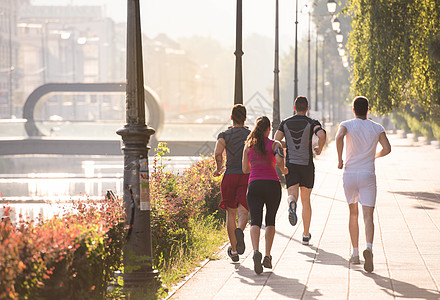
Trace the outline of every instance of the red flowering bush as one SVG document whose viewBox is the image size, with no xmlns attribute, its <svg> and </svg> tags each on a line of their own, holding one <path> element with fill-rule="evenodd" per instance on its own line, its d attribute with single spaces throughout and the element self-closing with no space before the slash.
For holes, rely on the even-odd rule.
<svg viewBox="0 0 440 300">
<path fill-rule="evenodd" d="M 150 188 L 152 207 L 151 214 L 154 258 L 155 258 L 154 264 L 160 268 L 182 248 L 189 247 L 191 244 L 189 240 L 191 228 L 191 221 L 201 216 L 211 215 L 217 211 L 220 200 L 220 187 L 221 179 L 212 175 L 215 168 L 215 162 L 212 156 L 203 159 L 193 164 L 182 172 L 182 174 L 174 174 L 168 171 L 165 171 L 163 166 L 160 162 L 162 160 L 161 153 L 169 153 L 167 146 L 162 144 L 163 148 L 159 148 L 158 155 L 154 158 L 153 171 L 150 178 Z"/>
<path fill-rule="evenodd" d="M 29 221 L 21 220 L 16 226 L 7 220 L 0 223 L 0 299 L 101 299 L 105 296 L 107 287 L 113 276 L 113 272 L 120 268 L 124 233 L 123 213 L 121 201 L 111 197 L 101 201 L 87 201 L 74 204 L 72 209 L 66 210 L 62 217 L 56 217 L 43 221 Z M 5 208 L 6 216 L 10 208 Z"/>
</svg>

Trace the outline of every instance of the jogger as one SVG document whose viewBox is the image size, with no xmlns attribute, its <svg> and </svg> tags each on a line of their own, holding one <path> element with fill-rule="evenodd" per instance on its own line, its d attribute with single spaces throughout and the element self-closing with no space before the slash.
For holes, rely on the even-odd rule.
<svg viewBox="0 0 440 300">
<path fill-rule="evenodd" d="M 362 206 L 364 223 L 365 223 L 366 247 L 363 253 L 365 261 L 364 268 L 368 273 L 374 270 L 372 245 L 374 238 L 374 227 L 373 216 L 377 191 L 375 171 L 375 159 L 380 157 L 385 156 L 391 152 L 391 146 L 385 132 L 384 128 L 379 124 L 367 119 L 368 107 L 369 103 L 367 98 L 360 96 L 353 99 L 353 111 L 355 115 L 354 119 L 342 122 L 336 135 L 336 144 L 338 155 L 338 168 L 341 169 L 345 166 L 342 155 L 344 147 L 344 138 L 346 138 L 346 159 L 345 168 L 343 176 L 343 183 L 345 195 L 349 206 L 349 230 L 353 251 L 350 262 L 356 264 L 360 264 L 359 253 L 358 201 Z M 376 154 L 376 147 L 379 142 L 383 148 Z"/>
<path fill-rule="evenodd" d="M 234 125 L 218 135 L 215 151 L 216 169 L 213 176 L 220 176 L 223 171 L 225 171 L 221 185 L 222 202 L 218 206 L 226 211 L 227 215 L 227 229 L 230 245 L 227 251 L 230 258 L 236 263 L 239 259 L 239 254 L 243 254 L 245 250 L 244 236 L 243 232 L 248 221 L 248 209 L 246 197 L 249 175 L 242 172 L 242 155 L 245 141 L 250 131 L 244 125 L 246 118 L 246 108 L 242 105 L 238 104 L 233 107 L 231 117 Z M 224 160 L 222 156 L 226 151 L 226 169 L 223 164 Z M 238 217 L 238 228 L 237 225 L 237 215 Z"/>
<path fill-rule="evenodd" d="M 268 138 L 270 131 L 270 122 L 268 118 L 263 116 L 257 119 L 255 128 L 250 134 L 247 139 L 243 153 L 243 160 L 242 165 L 244 173 L 250 173 L 248 190 L 247 195 L 247 200 L 251 218 L 251 227 L 250 231 L 253 249 L 254 271 L 258 274 L 263 273 L 263 266 L 267 268 L 272 268 L 272 261 L 271 250 L 275 233 L 275 219 L 281 199 L 281 185 L 275 167 L 277 164 L 283 174 L 287 173 L 283 158 L 280 154 L 281 143 Z M 266 206 L 265 231 L 265 256 L 262 262 L 262 255 L 259 251 L 260 230 L 262 225 L 263 211 L 264 204 Z"/>
</svg>

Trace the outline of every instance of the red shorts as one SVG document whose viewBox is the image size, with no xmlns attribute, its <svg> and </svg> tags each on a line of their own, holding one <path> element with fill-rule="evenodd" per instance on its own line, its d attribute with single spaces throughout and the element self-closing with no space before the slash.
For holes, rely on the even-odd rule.
<svg viewBox="0 0 440 300">
<path fill-rule="evenodd" d="M 221 188 L 222 201 L 219 205 L 219 207 L 225 210 L 227 207 L 232 208 L 237 208 L 239 203 L 248 210 L 246 196 L 249 178 L 249 174 L 225 174 L 222 179 Z"/>
</svg>

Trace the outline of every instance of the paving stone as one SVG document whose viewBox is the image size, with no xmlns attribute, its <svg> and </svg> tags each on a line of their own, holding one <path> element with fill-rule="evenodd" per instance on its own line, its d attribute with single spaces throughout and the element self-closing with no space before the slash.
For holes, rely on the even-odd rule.
<svg viewBox="0 0 440 300">
<path fill-rule="evenodd" d="M 286 191 L 283 191 L 283 198 L 276 219 L 276 234 L 272 251 L 274 268 L 256 276 L 253 270 L 252 252 L 248 226 L 245 232 L 246 251 L 237 264 L 230 263 L 226 255 L 226 246 L 222 251 L 220 260 L 210 261 L 170 296 L 174 299 L 303 299 L 392 299 L 396 298 L 440 299 L 440 185 L 440 149 L 427 145 L 410 146 L 407 140 L 390 134 L 389 138 L 392 145 L 402 145 L 393 148 L 390 156 L 376 160 L 376 170 L 378 186 L 377 205 L 375 211 L 375 235 L 373 244 L 374 262 L 374 273 L 368 273 L 363 270 L 363 265 L 349 265 L 348 260 L 352 250 L 348 230 L 348 210 L 342 185 L 342 171 L 336 169 L 337 158 L 334 143 L 330 143 L 327 149 L 315 161 L 316 174 L 315 185 L 311 196 L 312 210 L 312 221 L 310 230 L 312 237 L 310 246 L 300 245 L 303 226 L 301 219 L 302 206 L 299 201 L 298 209 L 299 223 L 293 227 L 288 221 Z M 360 232 L 359 245 L 363 264 L 362 252 L 365 247 L 365 232 L 360 208 L 359 224 Z M 260 249 L 264 249 L 264 235 L 262 230 Z"/>
</svg>

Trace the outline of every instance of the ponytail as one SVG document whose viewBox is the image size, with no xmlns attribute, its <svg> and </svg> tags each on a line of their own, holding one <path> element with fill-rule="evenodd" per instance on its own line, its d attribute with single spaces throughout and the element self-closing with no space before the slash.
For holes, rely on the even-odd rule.
<svg viewBox="0 0 440 300">
<path fill-rule="evenodd" d="M 250 148 L 253 148 L 255 145 L 255 151 L 261 155 L 265 155 L 266 154 L 265 143 L 264 138 L 265 138 L 264 134 L 269 127 L 270 129 L 270 120 L 265 116 L 261 116 L 263 117 L 259 117 L 256 121 L 256 125 L 252 131 L 249 135 L 246 141 L 246 145 Z"/>
</svg>

